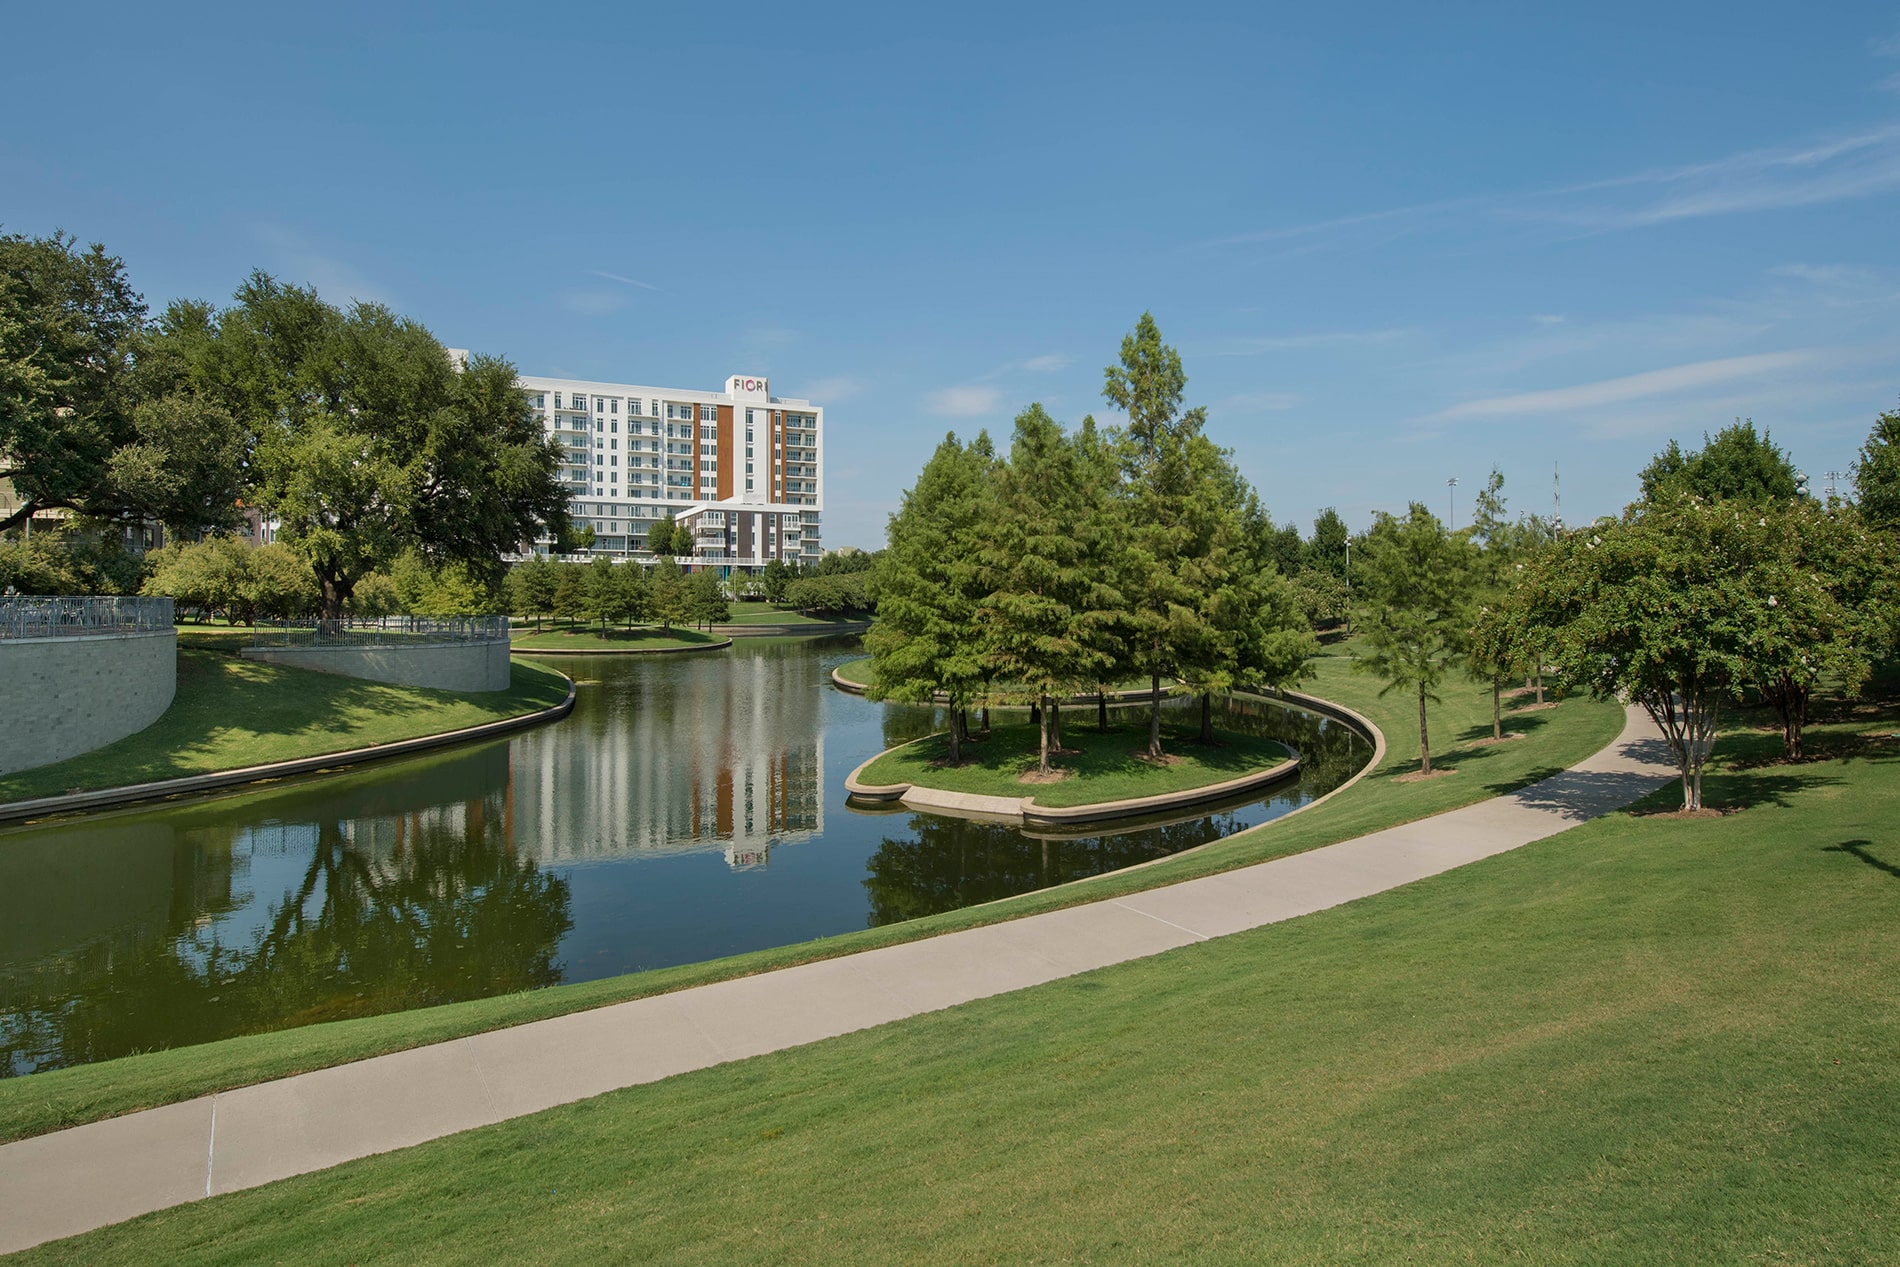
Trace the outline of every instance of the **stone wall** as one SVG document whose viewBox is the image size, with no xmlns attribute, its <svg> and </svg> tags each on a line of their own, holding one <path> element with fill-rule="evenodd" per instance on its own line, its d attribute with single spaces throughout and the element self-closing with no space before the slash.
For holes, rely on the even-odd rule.
<svg viewBox="0 0 1900 1267">
<path fill-rule="evenodd" d="M 509 643 L 500 640 L 484 642 L 419 642 L 414 645 L 263 647 L 242 648 L 243 658 L 361 679 L 466 692 L 485 692 L 509 689 L 511 678 Z"/>
<path fill-rule="evenodd" d="M 39 767 L 102 747 L 151 726 L 171 705 L 176 689 L 177 653 L 174 629 L 129 634 L 0 640 L 0 774 Z"/>
</svg>

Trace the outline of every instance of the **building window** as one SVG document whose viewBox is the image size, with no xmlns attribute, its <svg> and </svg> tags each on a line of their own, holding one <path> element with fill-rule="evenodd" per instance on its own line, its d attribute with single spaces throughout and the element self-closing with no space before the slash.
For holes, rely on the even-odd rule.
<svg viewBox="0 0 1900 1267">
<path fill-rule="evenodd" d="M 609 413 L 617 415 L 619 411 L 618 407 L 619 403 L 618 398 L 609 401 Z"/>
<path fill-rule="evenodd" d="M 701 421 L 716 421 L 717 418 L 716 407 L 712 405 L 701 404 L 699 416 Z"/>
<path fill-rule="evenodd" d="M 553 393 L 554 408 L 558 410 L 562 408 L 561 399 L 562 399 L 560 391 Z"/>
</svg>

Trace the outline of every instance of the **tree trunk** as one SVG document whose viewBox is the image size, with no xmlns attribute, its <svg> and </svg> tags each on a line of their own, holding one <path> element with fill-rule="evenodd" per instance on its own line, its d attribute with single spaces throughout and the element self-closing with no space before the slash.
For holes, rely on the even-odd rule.
<svg viewBox="0 0 1900 1267">
<path fill-rule="evenodd" d="M 344 605 L 353 592 L 354 582 L 335 572 L 319 571 L 318 576 L 322 597 L 323 619 L 333 621 L 342 620 Z"/>
<path fill-rule="evenodd" d="M 1050 726 L 1052 745 L 1059 750 L 1062 746 L 1060 708 L 1060 701 L 1051 695 L 1049 706 Z"/>
<path fill-rule="evenodd" d="M 956 724 L 963 740 L 968 741 L 970 737 L 967 709 L 959 707 L 956 711 Z"/>
<path fill-rule="evenodd" d="M 1162 695 L 1161 691 L 1160 676 L 1158 670 L 1151 674 L 1151 703 L 1147 754 L 1151 758 L 1159 759 L 1162 755 L 1160 724 Z"/>
<path fill-rule="evenodd" d="M 1107 733 L 1109 728 L 1106 693 L 1105 689 L 1098 683 L 1097 701 L 1098 711 L 1098 730 L 1102 733 Z"/>
<path fill-rule="evenodd" d="M 980 714 L 981 732 L 986 737 L 991 733 L 991 724 L 990 709 L 987 703 L 982 706 Z"/>
<path fill-rule="evenodd" d="M 948 730 L 948 760 L 952 767 L 959 765 L 962 760 L 960 727 L 957 713 L 953 710 L 950 717 L 950 724 Z"/>
<path fill-rule="evenodd" d="M 1536 703 L 1540 705 L 1545 702 L 1545 688 L 1540 666 L 1534 676 L 1536 695 Z"/>
<path fill-rule="evenodd" d="M 1493 739 L 1498 741 L 1502 739 L 1501 716 L 1501 679 L 1494 676 L 1492 680 L 1493 715 Z"/>
<path fill-rule="evenodd" d="M 1426 699 L 1426 688 L 1421 684 L 1418 689 L 1418 713 L 1420 732 L 1422 773 L 1428 776 L 1431 772 L 1431 764 L 1427 726 Z"/>
<path fill-rule="evenodd" d="M 1049 756 L 1050 744 L 1050 732 L 1049 711 L 1047 707 L 1048 698 L 1045 694 L 1042 698 L 1043 706 L 1040 710 L 1039 733 L 1039 773 L 1046 775 L 1051 771 Z"/>
<path fill-rule="evenodd" d="M 1201 701 L 1200 742 L 1205 745 L 1211 745 L 1213 741 L 1213 731 L 1211 719 L 1211 694 L 1202 694 Z"/>
</svg>

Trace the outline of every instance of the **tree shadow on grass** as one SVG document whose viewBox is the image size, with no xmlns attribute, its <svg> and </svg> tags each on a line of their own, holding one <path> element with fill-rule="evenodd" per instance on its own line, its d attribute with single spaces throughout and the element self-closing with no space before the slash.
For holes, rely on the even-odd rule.
<svg viewBox="0 0 1900 1267">
<path fill-rule="evenodd" d="M 1549 714 L 1515 715 L 1507 712 L 1503 718 L 1503 729 L 1507 737 L 1515 733 L 1530 737 L 1534 736 L 1538 730 L 1548 725 Z M 1489 719 L 1468 727 L 1457 735 L 1457 741 L 1462 744 L 1492 739 L 1492 727 Z"/>
<path fill-rule="evenodd" d="M 1866 839 L 1853 839 L 1822 848 L 1822 852 L 1832 852 L 1843 853 L 1856 858 L 1877 870 L 1881 871 L 1900 879 L 1900 867 L 1889 863 L 1868 852 L 1874 842 Z"/>
</svg>

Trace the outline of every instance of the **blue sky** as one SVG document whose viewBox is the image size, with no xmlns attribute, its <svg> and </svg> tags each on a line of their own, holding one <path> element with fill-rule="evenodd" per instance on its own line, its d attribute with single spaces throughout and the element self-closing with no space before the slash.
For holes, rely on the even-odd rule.
<svg viewBox="0 0 1900 1267">
<path fill-rule="evenodd" d="M 827 545 L 879 545 L 885 516 L 945 430 L 998 432 L 1032 399 L 1071 423 L 1103 408 L 1100 371 L 1144 308 L 1185 356 L 1190 396 L 1282 521 L 1334 504 L 1355 524 L 1419 498 L 1443 514 L 1456 476 L 1459 522 L 1492 464 L 1503 468 L 1514 508 L 1549 512 L 1555 463 L 1568 520 L 1619 510 L 1653 451 L 1750 415 L 1823 485 L 1900 393 L 1900 5 L 1650 5 L 1556 6 L 598 6 L 93 6 L 81 32 L 57 6 L 8 6 L 8 70 L 0 85 L 0 226 L 36 235 L 60 227 L 122 255 L 154 308 L 176 296 L 222 299 L 256 266 L 343 300 L 373 297 L 425 322 L 446 343 L 507 355 L 526 372 L 716 388 L 729 373 L 769 373 L 776 391 L 828 405 Z"/>
</svg>

